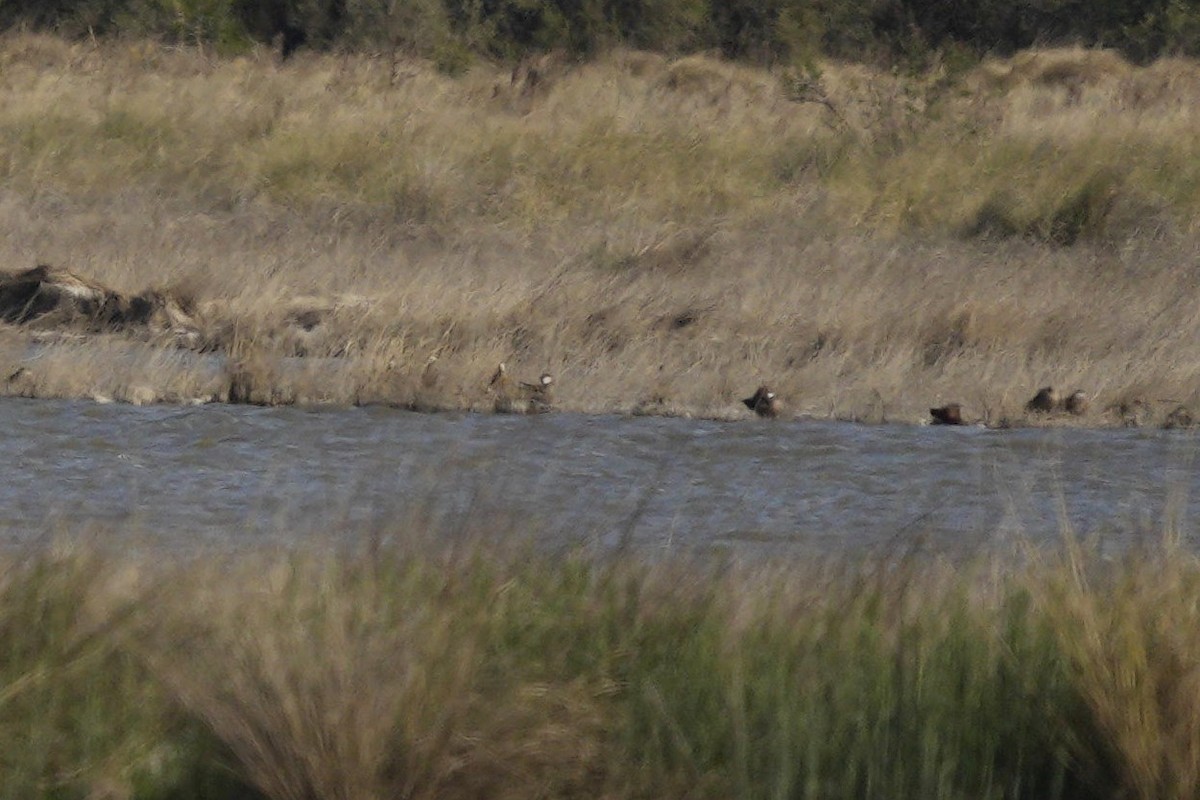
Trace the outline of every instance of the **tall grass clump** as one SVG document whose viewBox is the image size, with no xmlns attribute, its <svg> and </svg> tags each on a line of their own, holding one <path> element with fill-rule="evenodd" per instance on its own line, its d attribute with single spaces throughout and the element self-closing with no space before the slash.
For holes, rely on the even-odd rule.
<svg viewBox="0 0 1200 800">
<path fill-rule="evenodd" d="M 136 619 L 154 612 L 152 599 L 133 590 L 137 580 L 131 566 L 112 562 L 98 552 L 69 555 L 36 554 L 14 560 L 7 556 L 0 570 L 0 646 L 5 654 L 0 663 L 0 798 L 167 797 L 190 798 L 251 797 L 238 792 L 239 783 L 219 762 L 220 747 L 205 735 L 201 727 L 171 712 L 162 684 L 153 680 L 135 643 Z"/>
<path fill-rule="evenodd" d="M 6 790 L 13 796 L 49 796 L 53 788 L 123 786 L 135 796 L 163 796 L 164 785 L 202 797 L 217 778 L 268 797 L 520 796 L 959 797 L 1186 797 L 1194 794 L 1197 757 L 1188 691 L 1197 656 L 1187 640 L 1197 567 L 1177 562 L 1164 583 L 1158 563 L 1044 565 L 1024 576 L 905 563 L 772 569 L 480 558 L 479 553 L 440 558 L 389 553 L 375 556 L 260 555 L 232 568 L 195 563 L 149 575 L 150 594 L 117 590 L 118 566 L 78 557 L 13 566 L 3 595 L 3 631 L 13 654 L 5 681 L 6 735 Z M 125 598 L 116 617 L 100 614 L 115 597 Z M 40 633 L 13 633 L 36 618 Z"/>
<path fill-rule="evenodd" d="M 1083 708 L 1079 727 L 1093 735 L 1079 736 L 1075 744 L 1082 765 L 1108 773 L 1115 784 L 1127 787 L 1127 796 L 1142 798 L 1190 798 L 1200 793 L 1200 705 L 1196 691 L 1200 675 L 1200 638 L 1197 634 L 1200 580 L 1195 557 L 1172 546 L 1157 554 L 1132 556 L 1098 569 L 1084 569 L 1076 556 L 1038 587 Z"/>
<path fill-rule="evenodd" d="M 240 774 L 269 797 L 625 796 L 636 797 L 1052 797 L 1070 785 L 1063 728 L 1045 724 L 1044 713 L 1072 702 L 1050 639 L 1021 594 L 997 608 L 975 606 L 964 583 L 936 572 L 812 571 L 804 583 L 776 574 L 715 573 L 711 567 L 608 565 L 581 560 L 489 563 L 475 554 L 448 562 L 383 558 L 372 562 L 303 557 L 223 571 L 241 591 L 201 567 L 177 616 L 157 620 L 151 669 L 183 707 L 230 750 Z"/>
<path fill-rule="evenodd" d="M 80 780 L 82 771 L 103 773 L 110 762 L 119 770 L 153 741 L 153 723 L 144 714 L 138 666 L 114 646 L 114 633 L 107 622 L 91 623 L 82 612 L 95 583 L 89 565 L 81 562 L 36 563 L 8 566 L 0 576 L 0 645 L 6 654 L 0 667 L 0 765 L 4 798 L 30 797 L 60 791 Z"/>
<path fill-rule="evenodd" d="M 8 562 L 0 605 L 0 633 L 12 656 L 4 663 L 3 793 L 12 797 L 466 798 L 471 797 L 1053 798 L 1193 797 L 1200 772 L 1194 688 L 1200 662 L 1193 631 L 1200 563 L 1180 551 L 1107 562 L 1080 550 L 956 566 L 905 556 L 765 565 L 541 555 L 521 548 L 397 544 L 357 551 L 246 552 L 236 559 L 93 555 L 28 556 Z"/>
<path fill-rule="evenodd" d="M 972 603 L 963 584 L 924 573 L 913 587 L 904 567 L 899 574 L 851 573 L 827 576 L 802 589 L 783 581 L 736 600 L 731 586 L 723 585 L 716 618 L 679 643 L 653 633 L 644 643 L 647 654 L 632 703 L 640 751 L 652 754 L 677 781 L 707 786 L 714 796 L 765 797 L 1053 797 L 1074 786 L 1061 729 L 1044 724 L 1046 711 L 1072 704 L 1071 692 L 1051 637 L 1019 591 L 984 610 Z"/>
<path fill-rule="evenodd" d="M 377 561 L 298 557 L 239 566 L 224 574 L 238 577 L 231 583 L 204 567 L 190 572 L 185 593 L 199 605 L 176 607 L 154 623 L 148 662 L 187 715 L 200 721 L 228 750 L 245 780 L 271 798 L 335 798 L 576 796 L 588 785 L 603 715 L 584 680 L 550 680 L 535 667 L 541 651 L 523 652 L 517 665 L 490 630 L 506 617 L 500 595 L 504 589 L 481 560 L 469 566 L 387 557 Z"/>
</svg>

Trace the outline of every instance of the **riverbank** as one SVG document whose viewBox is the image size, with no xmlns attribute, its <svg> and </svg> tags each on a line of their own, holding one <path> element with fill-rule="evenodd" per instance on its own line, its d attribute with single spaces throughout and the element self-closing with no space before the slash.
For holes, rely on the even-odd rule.
<svg viewBox="0 0 1200 800">
<path fill-rule="evenodd" d="M 534 74 L 480 66 L 461 78 L 446 78 L 424 62 L 308 54 L 281 65 L 266 51 L 229 59 L 144 43 L 69 44 L 45 37 L 13 36 L 0 41 L 2 148 L 0 264 L 13 271 L 51 262 L 126 293 L 175 286 L 193 298 L 214 350 L 249 381 L 253 401 L 491 410 L 488 381 L 501 361 L 519 381 L 554 374 L 556 408 L 587 413 L 662 413 L 733 419 L 751 416 L 739 401 L 766 382 L 783 401 L 785 415 L 881 422 L 926 420 L 931 406 L 960 401 L 968 419 L 1030 423 L 1023 405 L 1041 385 L 1088 392 L 1092 411 L 1052 424 L 1125 425 L 1130 408 L 1143 424 L 1162 424 L 1179 405 L 1200 411 L 1200 365 L 1193 272 L 1200 250 L 1195 145 L 1200 67 L 1181 59 L 1133 68 L 1112 54 L 1081 51 L 1032 52 L 958 73 L 942 69 L 912 78 L 830 63 L 806 76 L 751 69 L 697 56 L 677 60 L 623 52 L 584 65 L 548 58 Z M 131 360 L 121 339 L 95 336 L 36 349 L 10 329 L 4 348 L 8 395 L 187 401 L 227 398 L 231 380 L 168 348 Z"/>
<path fill-rule="evenodd" d="M 181 558 L 154 550 L 93 546 L 6 556 L 0 574 L 0 640 L 7 655 L 0 669 L 0 796 L 161 798 L 580 797 L 1046 798 L 1193 797 L 1197 794 L 1195 673 L 1200 662 L 1196 557 L 1167 543 L 1111 563 L 1072 546 L 1000 560 L 953 566 L 901 553 L 749 565 L 536 556 L 496 540 L 434 544 L 407 536 L 342 544 L 338 550 Z"/>
</svg>

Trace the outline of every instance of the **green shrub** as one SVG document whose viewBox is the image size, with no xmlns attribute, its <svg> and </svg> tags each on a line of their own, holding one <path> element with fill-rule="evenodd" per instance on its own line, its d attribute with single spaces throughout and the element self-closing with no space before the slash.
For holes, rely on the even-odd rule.
<svg viewBox="0 0 1200 800">
<path fill-rule="evenodd" d="M 385 43 L 435 58 L 448 52 L 472 52 L 512 60 L 534 51 L 562 50 L 582 57 L 615 45 L 677 53 L 716 48 L 729 57 L 766 63 L 803 61 L 819 55 L 859 60 L 927 61 L 932 53 L 948 50 L 1008 53 L 1037 44 L 1076 43 L 1117 48 L 1139 62 L 1165 54 L 1200 54 L 1200 0 L 1113 0 L 1083 4 L 1070 0 L 984 0 L 975 4 L 944 0 L 721 0 L 395 0 L 140 0 L 15 0 L 0 5 L 0 27 L 24 26 L 80 36 L 116 33 L 158 36 L 172 41 L 212 43 L 227 49 L 242 47 L 252 38 L 266 43 L 282 33 L 288 50 L 303 43 L 313 47 L 373 48 Z"/>
</svg>

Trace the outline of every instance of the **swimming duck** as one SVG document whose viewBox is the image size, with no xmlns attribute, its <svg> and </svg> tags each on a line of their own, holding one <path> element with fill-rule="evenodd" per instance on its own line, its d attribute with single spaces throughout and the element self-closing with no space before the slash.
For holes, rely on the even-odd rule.
<svg viewBox="0 0 1200 800">
<path fill-rule="evenodd" d="M 1189 409 L 1184 405 L 1180 405 L 1168 414 L 1163 425 L 1163 429 L 1188 429 L 1192 428 L 1196 425 L 1196 421 L 1195 417 Z"/>
<path fill-rule="evenodd" d="M 529 392 L 536 393 L 544 393 L 549 392 L 550 388 L 554 381 L 553 376 L 547 373 L 543 373 L 539 378 L 539 382 L 535 384 L 523 382 L 521 384 L 522 388 Z"/>
<path fill-rule="evenodd" d="M 1034 397 L 1027 402 L 1025 408 L 1027 412 L 1044 413 L 1049 413 L 1055 411 L 1060 407 L 1061 399 L 1059 392 L 1052 387 L 1048 386 L 1042 388 L 1036 393 Z"/>
<path fill-rule="evenodd" d="M 542 373 L 537 384 L 533 384 L 522 382 L 521 386 L 527 396 L 527 413 L 545 413 L 553 410 L 553 400 L 551 388 L 554 382 L 553 376 L 548 373 Z"/>
<path fill-rule="evenodd" d="M 1134 428 L 1144 426 L 1150 419 L 1150 406 L 1143 400 L 1137 399 L 1122 401 L 1108 408 L 1106 412 L 1115 414 L 1123 427 Z"/>
<path fill-rule="evenodd" d="M 1067 397 L 1063 402 L 1063 410 L 1073 415 L 1080 416 L 1086 414 L 1089 408 L 1089 399 L 1086 393 L 1077 390 Z"/>
<path fill-rule="evenodd" d="M 761 385 L 751 397 L 742 400 L 745 406 L 761 418 L 777 418 L 782 409 L 781 403 L 774 392 L 765 385 Z"/>
<path fill-rule="evenodd" d="M 537 383 L 520 382 L 518 386 L 514 387 L 508 375 L 505 363 L 501 362 L 489 382 L 488 391 L 495 395 L 494 410 L 498 413 L 543 413 L 553 410 L 553 400 L 551 388 L 554 382 L 553 376 L 544 372 Z"/>
<path fill-rule="evenodd" d="M 961 414 L 961 405 L 958 403 L 949 403 L 941 407 L 931 408 L 930 413 L 932 420 L 932 424 L 939 425 L 966 425 Z"/>
</svg>

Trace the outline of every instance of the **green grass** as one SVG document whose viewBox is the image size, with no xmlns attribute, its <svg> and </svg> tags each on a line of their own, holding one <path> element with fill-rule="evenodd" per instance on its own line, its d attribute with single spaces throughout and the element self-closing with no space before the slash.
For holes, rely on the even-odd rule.
<svg viewBox="0 0 1200 800">
<path fill-rule="evenodd" d="M 120 570 L 89 554 L 63 558 L 39 556 L 5 564 L 0 576 L 0 646 L 5 654 L 0 666 L 0 798 L 72 798 L 113 791 L 146 798 L 232 797 L 239 780 L 222 766 L 220 743 L 208 737 L 201 726 L 174 711 L 161 683 L 156 682 L 148 671 L 140 645 L 129 638 L 134 618 L 151 612 L 150 604 L 113 600 L 97 615 L 87 609 L 107 592 L 105 584 L 119 577 Z"/>
<path fill-rule="evenodd" d="M 0 594 L 1 797 L 383 798 L 387 797 L 1038 798 L 1194 797 L 1199 770 L 1194 682 L 1200 663 L 1195 609 L 1200 598 L 1200 561 L 1181 552 L 1133 557 L 1116 565 L 1076 554 L 1050 560 L 960 567 L 903 559 L 745 566 L 486 553 L 476 545 L 434 555 L 403 546 L 368 554 L 250 553 L 231 561 L 35 553 L 7 562 Z"/>
</svg>

